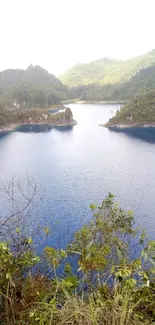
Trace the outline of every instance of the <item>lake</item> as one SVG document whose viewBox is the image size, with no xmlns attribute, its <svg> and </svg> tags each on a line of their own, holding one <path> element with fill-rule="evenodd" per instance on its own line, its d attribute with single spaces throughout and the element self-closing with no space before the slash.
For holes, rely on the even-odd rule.
<svg viewBox="0 0 155 325">
<path fill-rule="evenodd" d="M 37 212 L 31 213 L 31 226 L 40 225 L 42 228 L 46 219 L 52 226 L 52 236 L 48 239 L 46 243 L 59 247 L 63 246 L 71 239 L 73 234 L 81 225 L 90 220 L 91 216 L 91 212 L 89 206 L 91 202 L 100 204 L 109 191 L 116 195 L 116 199 L 123 208 L 134 210 L 135 216 L 136 224 L 146 229 L 151 237 L 154 237 L 155 221 L 155 143 L 151 142 L 148 136 L 142 140 L 138 135 L 134 137 L 123 133 L 117 133 L 98 126 L 101 123 L 105 123 L 119 107 L 119 105 L 94 105 L 70 104 L 74 116 L 78 124 L 73 129 L 61 131 L 53 128 L 49 133 L 25 133 L 15 132 L 0 138 L 0 179 L 9 181 L 15 174 L 19 179 L 24 180 L 26 174 L 35 178 L 38 185 L 44 188 L 45 192 L 42 204 L 37 208 Z M 8 209 L 1 198 L 0 211 L 0 215 Z"/>
</svg>

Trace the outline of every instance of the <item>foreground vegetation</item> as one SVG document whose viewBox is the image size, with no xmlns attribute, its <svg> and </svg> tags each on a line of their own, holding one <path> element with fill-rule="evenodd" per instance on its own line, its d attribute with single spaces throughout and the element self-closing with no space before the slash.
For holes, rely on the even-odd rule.
<svg viewBox="0 0 155 325">
<path fill-rule="evenodd" d="M 130 103 L 126 104 L 120 111 L 117 111 L 116 115 L 112 118 L 111 118 L 107 124 L 107 126 L 118 124 L 133 125 L 133 124 L 142 125 L 148 124 L 149 125 L 155 125 L 155 91 L 149 91 L 147 94 L 139 96 L 134 100 Z"/>
<path fill-rule="evenodd" d="M 145 235 L 134 228 L 134 220 L 132 212 L 122 210 L 114 201 L 113 195 L 109 194 L 99 207 L 91 205 L 93 216 L 91 221 L 76 233 L 72 242 L 65 250 L 52 247 L 45 247 L 44 252 L 39 256 L 35 254 L 31 237 L 23 237 L 22 230 L 18 227 L 15 231 L 13 236 L 8 237 L 7 242 L 0 242 L 0 292 L 1 324 L 28 324 L 32 325 L 39 324 L 43 325 L 72 324 L 96 325 L 100 324 L 111 325 L 124 325 L 151 324 L 155 319 L 155 241 L 149 241 Z M 6 219 L 1 225 L 1 229 L 14 223 L 17 216 L 12 215 L 10 219 Z M 43 232 L 48 236 L 49 228 L 44 228 Z M 136 253 L 133 253 L 133 241 L 136 246 Z"/>
</svg>

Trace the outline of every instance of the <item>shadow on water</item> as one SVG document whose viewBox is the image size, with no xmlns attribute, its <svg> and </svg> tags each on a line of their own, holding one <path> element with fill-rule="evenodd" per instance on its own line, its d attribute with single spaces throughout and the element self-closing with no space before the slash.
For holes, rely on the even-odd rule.
<svg viewBox="0 0 155 325">
<path fill-rule="evenodd" d="M 19 128 L 15 130 L 18 132 L 35 133 L 43 133 L 51 131 L 52 129 L 56 129 L 60 131 L 71 131 L 73 128 L 73 126 L 68 125 L 52 126 L 48 124 L 43 124 L 37 125 L 38 124 L 31 125 L 33 124 L 29 125 L 24 124 L 26 125 L 22 125 L 18 127 Z"/>
<path fill-rule="evenodd" d="M 126 128 L 111 130 L 113 132 L 122 133 L 127 135 L 132 138 L 139 139 L 149 143 L 155 144 L 155 127 L 132 127 L 130 128 Z"/>
<path fill-rule="evenodd" d="M 5 132 L 0 132 L 0 140 L 5 138 L 9 136 L 12 132 L 13 131 L 3 131 Z"/>
<path fill-rule="evenodd" d="M 63 126 L 55 126 L 55 130 L 56 129 L 61 132 L 67 132 L 65 131 L 70 132 L 73 130 L 73 126 L 71 125 L 67 125 Z"/>
</svg>

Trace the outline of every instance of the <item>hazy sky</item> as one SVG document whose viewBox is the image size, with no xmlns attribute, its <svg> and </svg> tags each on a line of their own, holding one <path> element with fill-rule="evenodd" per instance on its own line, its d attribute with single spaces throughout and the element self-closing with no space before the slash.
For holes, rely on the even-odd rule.
<svg viewBox="0 0 155 325">
<path fill-rule="evenodd" d="M 47 69 L 52 73 L 58 75 L 76 63 L 86 62 L 103 57 L 110 57 L 124 59 L 137 55 L 143 54 L 155 48 L 155 39 L 154 35 L 155 27 L 155 0 L 0 0 L 0 70 L 11 68 L 26 68 L 30 63 L 39 65 Z"/>
</svg>

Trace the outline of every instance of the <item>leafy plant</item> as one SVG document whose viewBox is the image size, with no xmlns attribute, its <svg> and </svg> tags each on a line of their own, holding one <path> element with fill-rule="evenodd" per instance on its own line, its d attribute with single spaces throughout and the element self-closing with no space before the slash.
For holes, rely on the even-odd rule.
<svg viewBox="0 0 155 325">
<path fill-rule="evenodd" d="M 20 255 L 16 256 L 15 251 L 12 251 L 8 243 L 0 242 L 0 290 L 1 298 L 0 303 L 2 324 L 8 324 L 53 325 L 59 324 L 82 325 L 143 325 L 141 324 L 150 325 L 155 319 L 155 240 L 149 241 L 144 232 L 140 233 L 134 226 L 134 218 L 131 211 L 125 211 L 115 203 L 113 194 L 108 195 L 99 207 L 91 204 L 93 216 L 92 220 L 81 228 L 75 235 L 73 242 L 64 250 L 51 247 L 46 247 L 43 254 L 39 257 L 33 253 L 33 242 L 29 237 L 29 250 L 23 251 Z M 135 238 L 139 245 L 139 253 L 133 258 L 130 252 L 130 241 Z M 74 274 L 71 265 L 67 260 L 73 256 L 77 262 L 76 274 Z M 49 266 L 41 273 L 40 264 Z M 65 271 L 59 273 L 59 266 Z M 16 229 L 18 235 L 19 230 Z"/>
</svg>

